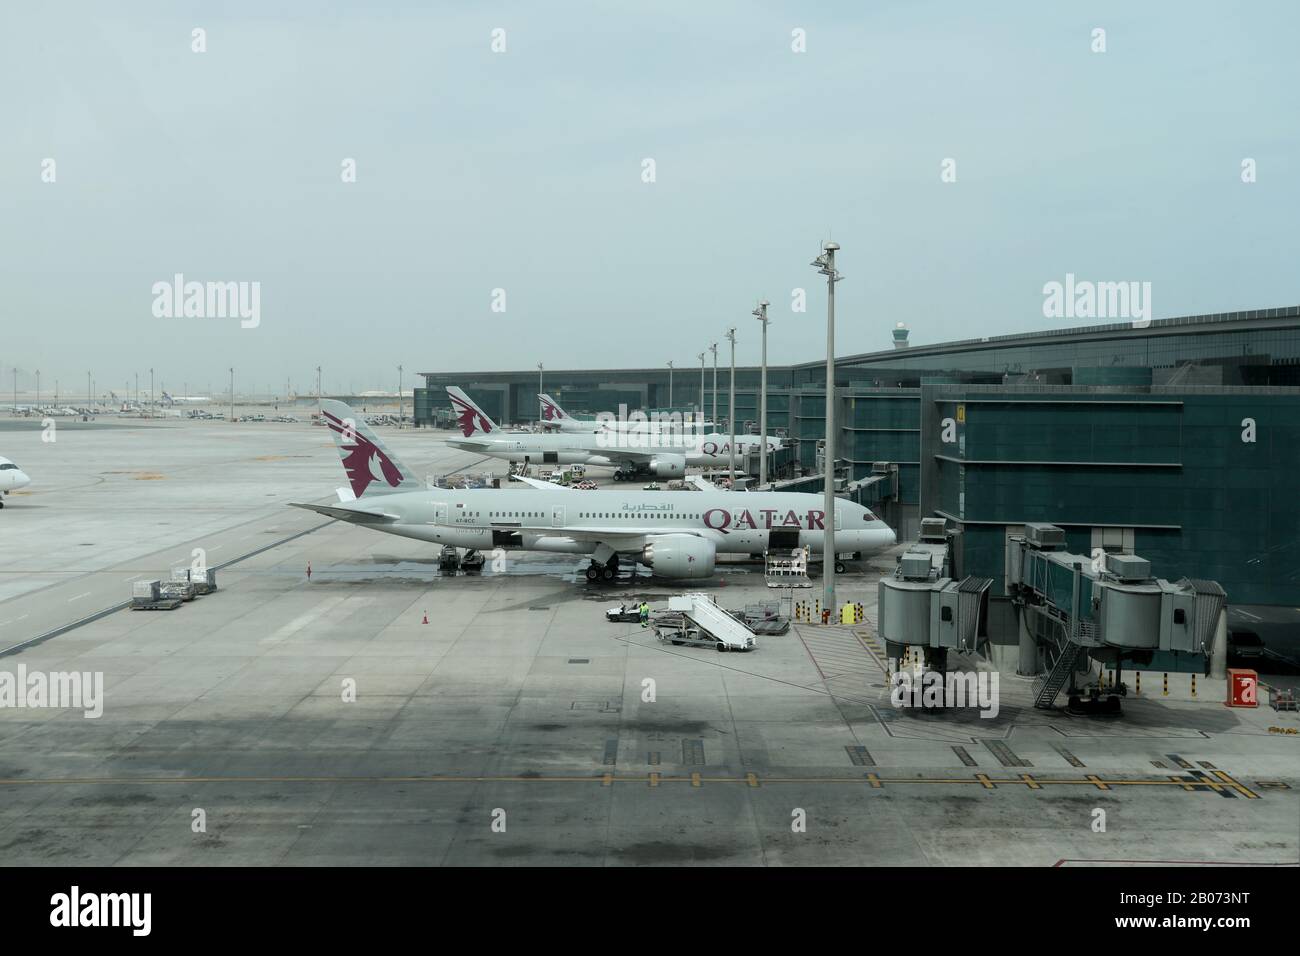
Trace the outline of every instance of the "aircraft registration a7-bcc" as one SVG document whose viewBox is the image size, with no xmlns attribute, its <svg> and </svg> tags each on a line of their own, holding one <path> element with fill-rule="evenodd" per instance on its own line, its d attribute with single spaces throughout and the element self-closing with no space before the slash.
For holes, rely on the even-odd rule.
<svg viewBox="0 0 1300 956">
<path fill-rule="evenodd" d="M 378 531 L 441 545 L 484 551 L 500 548 L 591 556 L 587 580 L 614 580 L 621 562 L 640 563 L 664 578 L 705 578 L 713 575 L 717 553 L 757 553 L 771 547 L 807 547 L 818 554 L 823 538 L 824 516 L 822 495 L 790 492 L 729 492 L 701 482 L 706 491 L 578 490 L 530 479 L 526 489 L 426 489 L 346 404 L 326 399 L 320 407 L 340 454 L 350 487 L 338 489 L 339 502 L 331 505 L 297 504 L 293 505 Z M 895 544 L 895 532 L 865 508 L 849 501 L 836 501 L 836 552 L 872 553 Z"/>
</svg>

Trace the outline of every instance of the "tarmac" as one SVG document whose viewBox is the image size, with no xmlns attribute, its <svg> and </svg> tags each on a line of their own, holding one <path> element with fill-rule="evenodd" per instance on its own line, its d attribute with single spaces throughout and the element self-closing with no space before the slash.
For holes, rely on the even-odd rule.
<svg viewBox="0 0 1300 956">
<path fill-rule="evenodd" d="M 575 556 L 509 553 L 474 575 L 439 576 L 436 548 L 288 508 L 289 501 L 329 501 L 344 478 L 327 430 L 304 424 L 128 420 L 57 423 L 55 441 L 43 441 L 39 421 L 0 419 L 0 449 L 34 480 L 0 512 L 0 671 L 103 673 L 103 716 L 87 720 L 81 709 L 0 707 L 0 859 L 10 865 L 1028 865 L 1295 865 L 1300 857 L 1300 718 L 1294 713 L 1226 708 L 1221 700 L 1129 699 L 1120 719 L 1092 720 L 1032 709 L 1029 682 L 1003 677 L 997 716 L 983 719 L 976 710 L 928 712 L 894 708 L 874 627 L 876 580 L 894 565 L 889 553 L 839 575 L 840 599 L 863 603 L 866 620 L 855 626 L 797 625 L 745 655 L 663 644 L 639 625 L 606 623 L 605 607 L 705 589 L 729 608 L 778 597 L 755 566 L 724 563 L 713 581 L 672 584 L 643 576 L 611 588 L 587 585 Z M 125 610 L 132 583 L 193 561 L 196 548 L 216 568 L 219 590 L 166 613 Z M 442 446 L 445 433 L 384 428 L 381 437 L 420 473 L 503 471 L 505 465 Z M 817 588 L 794 590 L 794 600 L 819 598 Z"/>
</svg>

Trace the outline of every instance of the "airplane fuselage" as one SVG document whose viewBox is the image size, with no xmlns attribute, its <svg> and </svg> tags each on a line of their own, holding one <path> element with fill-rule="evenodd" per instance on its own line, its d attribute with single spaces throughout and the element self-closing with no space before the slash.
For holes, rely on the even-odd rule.
<svg viewBox="0 0 1300 956">
<path fill-rule="evenodd" d="M 615 466 L 648 456 L 681 456 L 686 466 L 714 466 L 727 463 L 730 458 L 730 436 L 711 433 L 703 435 L 670 435 L 651 433 L 610 433 L 596 434 L 507 434 L 497 437 L 486 435 L 462 439 L 453 438 L 446 440 L 449 446 L 508 461 L 550 464 L 583 464 Z M 737 435 L 737 457 L 760 444 L 760 437 Z"/>
<path fill-rule="evenodd" d="M 766 550 L 775 530 L 787 546 L 806 546 L 818 553 L 824 541 L 823 496 L 792 492 L 652 492 L 467 489 L 435 489 L 427 491 L 399 493 L 338 506 L 382 512 L 397 519 L 368 525 L 375 530 L 439 544 L 487 551 L 499 547 L 581 554 L 592 553 L 594 540 L 607 541 L 616 551 L 638 551 L 648 539 L 661 535 L 688 534 L 710 541 L 718 553 L 756 553 Z M 876 552 L 895 543 L 895 532 L 864 507 L 843 500 L 837 502 L 836 551 L 841 552 Z"/>
</svg>

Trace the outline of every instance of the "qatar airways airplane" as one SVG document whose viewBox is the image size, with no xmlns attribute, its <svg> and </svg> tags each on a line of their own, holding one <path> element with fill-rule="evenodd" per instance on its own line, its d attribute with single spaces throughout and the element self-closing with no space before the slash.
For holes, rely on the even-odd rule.
<svg viewBox="0 0 1300 956">
<path fill-rule="evenodd" d="M 320 407 L 340 454 L 350 485 L 338 489 L 338 503 L 327 505 L 297 503 L 293 505 L 379 532 L 484 552 L 499 548 L 590 556 L 585 576 L 591 582 L 615 580 L 621 563 L 646 565 L 658 576 L 683 579 L 711 577 L 717 554 L 752 554 L 769 548 L 822 547 L 825 521 L 822 495 L 790 492 L 729 492 L 700 481 L 701 491 L 656 492 L 628 489 L 579 491 L 527 478 L 528 489 L 424 489 L 415 475 L 394 456 L 356 413 L 344 403 L 325 399 Z M 896 543 L 895 532 L 863 506 L 849 501 L 835 502 L 836 552 L 872 553 Z"/>
<path fill-rule="evenodd" d="M 664 421 L 647 419 L 642 415 L 641 420 L 619 419 L 614 417 L 585 420 L 576 419 L 568 413 L 547 393 L 539 393 L 538 397 L 541 403 L 543 425 L 567 433 L 591 433 L 606 430 L 690 434 L 713 430 L 713 423 L 678 417 L 676 421 L 672 420 Z"/>
<path fill-rule="evenodd" d="M 662 479 L 684 479 L 687 466 L 728 467 L 731 459 L 729 436 L 716 434 L 689 435 L 606 431 L 590 434 L 560 434 L 506 433 L 461 389 L 449 385 L 448 390 L 464 439 L 448 439 L 447 445 L 487 456 L 527 464 L 579 464 L 615 467 L 615 480 L 633 479 L 644 476 Z M 760 436 L 736 435 L 738 460 L 763 440 Z M 775 439 L 767 439 L 768 450 L 781 447 Z"/>
</svg>

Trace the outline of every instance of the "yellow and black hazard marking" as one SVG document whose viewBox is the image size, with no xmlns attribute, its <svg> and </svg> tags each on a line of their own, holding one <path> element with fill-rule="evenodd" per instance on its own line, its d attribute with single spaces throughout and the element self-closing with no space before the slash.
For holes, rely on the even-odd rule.
<svg viewBox="0 0 1300 956">
<path fill-rule="evenodd" d="M 859 627 L 853 629 L 853 633 L 862 645 L 866 649 L 882 672 L 888 674 L 889 670 L 886 655 L 885 647 L 878 637 L 874 635 L 870 629 Z"/>
<path fill-rule="evenodd" d="M 865 785 L 871 789 L 925 786 L 975 786 L 991 791 L 1010 787 L 1038 791 L 1077 786 L 1110 792 L 1135 787 L 1187 792 L 1213 792 L 1228 798 L 1260 799 L 1260 795 L 1222 770 L 1192 772 L 1149 778 L 1123 777 L 1110 778 L 1095 774 L 1076 776 L 1043 776 L 1025 772 L 999 778 L 980 771 L 969 776 L 885 776 L 873 770 L 860 776 L 764 776 L 751 771 L 738 775 L 706 775 L 702 770 L 673 775 L 654 771 L 644 774 L 619 774 L 612 772 L 547 776 L 536 774 L 513 775 L 317 776 L 234 776 L 26 778 L 0 779 L 0 786 L 114 786 L 257 784 L 396 784 L 598 784 L 603 787 L 632 783 L 655 788 L 684 783 L 692 788 L 739 783 L 752 788 L 795 785 Z M 1260 789 L 1291 789 L 1281 781 L 1260 781 Z"/>
</svg>

